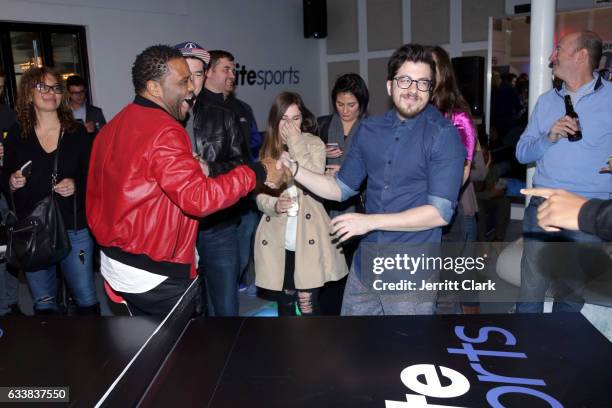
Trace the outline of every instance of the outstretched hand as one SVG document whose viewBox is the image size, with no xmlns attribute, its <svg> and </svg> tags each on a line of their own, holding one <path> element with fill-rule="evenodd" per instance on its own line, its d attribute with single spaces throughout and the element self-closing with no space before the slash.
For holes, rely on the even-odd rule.
<svg viewBox="0 0 612 408">
<path fill-rule="evenodd" d="M 331 220 L 331 234 L 335 236 L 340 242 L 344 242 L 353 237 L 363 235 L 371 231 L 372 229 L 370 225 L 368 215 L 357 213 L 346 213 L 348 214 L 343 214 L 336 217 Z"/>
<path fill-rule="evenodd" d="M 574 230 L 578 230 L 578 216 L 580 209 L 588 199 L 561 189 L 537 188 L 530 189 L 522 189 L 521 193 L 527 195 L 533 195 L 547 199 L 539 206 L 537 211 L 538 225 L 545 230 L 551 232 L 561 231 L 560 228 Z"/>
</svg>

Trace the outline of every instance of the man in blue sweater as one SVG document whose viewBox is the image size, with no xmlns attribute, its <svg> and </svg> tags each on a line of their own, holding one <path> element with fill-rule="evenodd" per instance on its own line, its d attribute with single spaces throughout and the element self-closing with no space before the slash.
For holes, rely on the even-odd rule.
<svg viewBox="0 0 612 408">
<path fill-rule="evenodd" d="M 612 197 L 612 177 L 610 173 L 600 172 L 612 150 L 612 84 L 602 80 L 594 71 L 598 66 L 602 53 L 602 42 L 598 35 L 589 31 L 566 34 L 558 43 L 549 59 L 555 76 L 564 81 L 560 87 L 549 91 L 540 96 L 531 116 L 528 126 L 517 144 L 516 157 L 522 163 L 537 162 L 533 181 L 534 187 L 563 189 L 590 199 L 608 199 Z M 559 231 L 547 231 L 538 226 L 537 208 L 545 200 L 541 197 L 532 197 L 525 213 L 523 225 L 524 249 L 521 264 L 521 287 L 517 313 L 542 313 L 545 294 L 551 283 L 550 274 L 545 271 L 551 270 L 551 259 L 543 256 L 546 242 L 600 242 L 597 236 L 580 231 L 563 230 Z M 570 289 L 558 280 L 555 285 L 561 289 L 555 294 L 556 298 L 564 297 L 564 301 L 555 301 L 553 311 L 580 311 L 583 302 L 574 289 Z M 565 95 L 570 96 L 580 122 L 566 115 L 564 100 Z M 581 129 L 582 139 L 570 142 L 568 136 L 573 135 Z"/>
</svg>

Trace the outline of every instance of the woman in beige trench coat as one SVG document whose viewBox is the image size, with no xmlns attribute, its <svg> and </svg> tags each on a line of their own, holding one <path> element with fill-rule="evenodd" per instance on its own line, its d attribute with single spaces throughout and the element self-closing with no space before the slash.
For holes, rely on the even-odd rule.
<svg viewBox="0 0 612 408">
<path fill-rule="evenodd" d="M 256 233 L 254 254 L 255 258 L 256 286 L 278 292 L 277 302 L 279 316 L 295 315 L 296 300 L 302 315 L 316 315 L 318 311 L 318 291 L 326 282 L 338 280 L 347 275 L 348 271 L 341 248 L 330 235 L 329 218 L 319 199 L 296 184 L 298 210 L 295 216 L 294 199 L 290 198 L 291 188 L 286 185 L 275 191 L 268 190 L 256 196 L 257 206 L 264 213 Z M 260 156 L 278 159 L 283 151 L 287 151 L 293 160 L 300 166 L 321 174 L 325 171 L 325 144 L 317 137 L 307 132 L 314 131 L 316 124 L 314 116 L 305 108 L 300 96 L 294 93 L 284 92 L 275 99 L 268 118 L 268 125 Z"/>
</svg>

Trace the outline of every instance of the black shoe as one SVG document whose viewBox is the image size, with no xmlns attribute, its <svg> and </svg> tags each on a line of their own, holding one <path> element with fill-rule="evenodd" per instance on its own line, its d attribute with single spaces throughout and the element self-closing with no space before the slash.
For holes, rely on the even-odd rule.
<svg viewBox="0 0 612 408">
<path fill-rule="evenodd" d="M 81 307 L 77 306 L 76 309 L 76 315 L 81 316 L 100 316 L 100 307 L 99 302 L 95 304 L 87 307 Z"/>
<path fill-rule="evenodd" d="M 34 309 L 34 315 L 37 316 L 60 316 L 61 314 L 62 313 L 58 310 L 54 309 L 43 309 L 39 310 L 35 308 Z"/>
<path fill-rule="evenodd" d="M 25 315 L 20 309 L 18 305 L 19 304 L 12 304 L 8 306 L 9 308 L 9 312 L 4 315 L 6 316 L 25 316 Z"/>
</svg>

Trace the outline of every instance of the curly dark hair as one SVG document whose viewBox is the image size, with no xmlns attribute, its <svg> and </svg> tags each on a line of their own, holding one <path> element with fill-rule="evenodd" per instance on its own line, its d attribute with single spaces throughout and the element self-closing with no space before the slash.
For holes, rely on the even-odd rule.
<svg viewBox="0 0 612 408">
<path fill-rule="evenodd" d="M 178 58 L 183 58 L 181 52 L 177 49 L 168 45 L 155 45 L 147 48 L 137 56 L 132 68 L 132 77 L 135 93 L 139 94 L 146 89 L 146 84 L 149 80 L 160 82 L 164 76 L 168 73 L 168 62 L 173 59 Z"/>
<path fill-rule="evenodd" d="M 301 131 L 305 133 L 317 134 L 317 124 L 315 116 L 305 106 L 302 99 L 299 94 L 291 92 L 281 92 L 275 99 L 269 113 L 267 127 L 264 137 L 264 140 L 260 152 L 260 157 L 264 158 L 269 157 L 276 159 L 280 158 L 283 151 L 283 144 L 279 130 L 279 126 L 283 116 L 289 107 L 294 104 L 298 107 L 302 116 Z"/>
<path fill-rule="evenodd" d="M 21 128 L 21 137 L 26 138 L 28 134 L 33 133 L 38 121 L 33 103 L 33 93 L 36 92 L 35 87 L 37 83 L 44 82 L 46 76 L 50 74 L 58 83 L 62 83 L 61 77 L 54 71 L 47 67 L 30 67 L 23 75 L 18 86 L 16 110 L 17 119 Z M 62 128 L 69 132 L 75 131 L 78 125 L 73 116 L 72 111 L 68 104 L 68 96 L 64 89 L 61 102 L 57 110 L 57 115 Z"/>
</svg>

